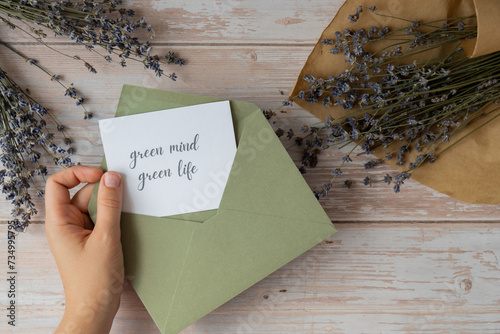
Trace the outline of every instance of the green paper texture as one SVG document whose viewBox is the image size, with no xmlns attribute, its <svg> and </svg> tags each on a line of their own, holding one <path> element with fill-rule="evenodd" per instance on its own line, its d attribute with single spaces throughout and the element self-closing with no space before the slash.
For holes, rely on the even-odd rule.
<svg viewBox="0 0 500 334">
<path fill-rule="evenodd" d="M 230 101 L 237 145 L 237 152 L 219 209 L 215 210 L 159 218 L 145 215 L 122 213 L 121 230 L 126 276 L 162 333 L 177 333 L 186 327 L 308 250 L 335 232 L 333 225 L 258 107 L 250 103 Z M 128 85 L 124 85 L 115 117 L 219 101 L 212 98 L 171 92 Z M 95 186 L 88 208 L 92 220 L 96 223 L 96 203 L 98 186 Z M 106 170 L 106 163 L 103 159 L 102 169 Z"/>
</svg>

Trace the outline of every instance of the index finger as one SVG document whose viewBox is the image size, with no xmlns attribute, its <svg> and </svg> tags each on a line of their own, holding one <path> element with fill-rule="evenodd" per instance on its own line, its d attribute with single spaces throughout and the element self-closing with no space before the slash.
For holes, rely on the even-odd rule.
<svg viewBox="0 0 500 334">
<path fill-rule="evenodd" d="M 61 171 L 49 177 L 46 183 L 45 193 L 46 210 L 50 210 L 50 209 L 60 205 L 71 204 L 69 189 L 75 187 L 81 183 L 98 182 L 103 173 L 101 169 L 93 167 L 79 166 L 75 166 Z"/>
</svg>

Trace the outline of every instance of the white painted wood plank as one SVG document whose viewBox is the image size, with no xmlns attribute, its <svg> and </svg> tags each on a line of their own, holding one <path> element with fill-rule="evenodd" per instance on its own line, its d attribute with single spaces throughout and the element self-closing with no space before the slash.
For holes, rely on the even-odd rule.
<svg viewBox="0 0 500 334">
<path fill-rule="evenodd" d="M 0 49 L 0 59 L 9 59 L 4 68 L 22 87 L 28 87 L 39 102 L 51 109 L 58 119 L 68 127 L 68 133 L 75 142 L 76 154 L 74 160 L 86 165 L 99 166 L 103 152 L 96 120 L 113 116 L 123 84 L 131 84 L 195 94 L 252 102 L 264 109 L 279 109 L 284 98 L 278 90 L 290 91 L 296 76 L 310 51 L 310 47 L 295 47 L 293 54 L 279 46 L 233 46 L 229 47 L 209 46 L 185 46 L 181 48 L 191 55 L 189 66 L 174 69 L 178 72 L 179 80 L 175 83 L 168 79 L 158 79 L 139 64 L 132 64 L 124 70 L 113 64 L 105 64 L 98 58 L 89 53 L 88 60 L 96 66 L 100 73 L 96 75 L 81 70 L 82 66 L 71 61 L 52 62 L 52 53 L 42 46 L 30 47 L 37 52 L 41 64 L 56 73 L 61 73 L 68 83 L 74 82 L 77 89 L 81 91 L 84 97 L 88 97 L 87 106 L 97 116 L 91 121 L 82 120 L 82 110 L 76 107 L 71 99 L 64 97 L 64 91 L 35 68 L 29 66 L 23 59 L 14 57 L 6 50 Z M 402 220 L 421 221 L 483 220 L 500 221 L 500 205 L 474 205 L 461 202 L 409 180 L 400 194 L 396 194 L 382 182 L 370 187 L 362 186 L 362 179 L 366 176 L 381 176 L 393 172 L 390 167 L 382 166 L 369 172 L 363 168 L 368 159 L 362 155 L 346 168 L 345 178 L 352 178 L 359 184 L 348 190 L 341 186 L 332 190 L 330 196 L 320 202 L 333 221 L 398 221 Z M 305 176 L 311 187 L 318 190 L 331 175 L 331 170 L 339 164 L 344 153 L 333 150 L 320 158 L 318 167 Z M 295 107 L 285 109 L 287 113 L 279 113 L 273 126 L 285 129 L 292 127 L 298 131 L 304 123 L 313 124 L 318 121 L 306 112 Z M 300 150 L 284 138 L 283 143 L 298 165 L 301 157 Z M 0 220 L 9 219 L 10 206 L 4 200 L 0 206 Z M 37 201 L 37 205 L 43 218 L 43 201 Z M 73 52 L 75 47 L 63 47 L 64 52 Z M 28 46 L 21 46 L 21 50 L 27 50 Z"/>
<path fill-rule="evenodd" d="M 124 6 L 135 10 L 138 18 L 144 16 L 153 27 L 155 33 L 154 44 L 217 43 L 239 43 L 276 44 L 315 43 L 321 33 L 337 12 L 344 0 L 270 0 L 149 0 L 131 1 L 124 1 Z M 12 42 L 34 42 L 31 38 L 19 31 L 11 31 L 0 21 L 0 33 L 2 40 Z M 48 36 L 47 40 L 58 43 L 72 43 L 68 38 L 53 38 L 49 30 L 44 29 Z M 149 37 L 149 33 L 144 33 L 145 40 Z"/>
<path fill-rule="evenodd" d="M 336 225 L 339 232 L 186 329 L 182 334 L 217 333 L 335 333 L 341 334 L 362 333 L 469 333 L 492 334 L 500 331 L 500 280 L 500 223 L 385 224 L 353 223 Z M 52 333 L 61 318 L 64 306 L 63 291 L 55 263 L 49 251 L 42 224 L 32 224 L 29 233 L 18 236 L 18 326 L 14 333 Z M 121 307 L 111 333 L 159 333 L 152 321 L 132 289 L 127 285 L 123 295 Z M 5 268 L 6 248 L 4 242 L 0 254 L 0 267 Z M 10 332 L 4 319 L 0 324 L 0 332 Z M 0 293 L 0 302 L 5 306 L 6 294 Z M 2 224 L 0 234 L 6 235 L 6 227 Z"/>
</svg>

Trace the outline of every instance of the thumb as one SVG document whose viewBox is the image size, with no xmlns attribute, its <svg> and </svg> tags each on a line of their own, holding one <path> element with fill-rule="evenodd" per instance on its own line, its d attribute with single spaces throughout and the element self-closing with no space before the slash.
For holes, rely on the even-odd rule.
<svg viewBox="0 0 500 334">
<path fill-rule="evenodd" d="M 121 177 L 119 173 L 115 172 L 106 172 L 101 178 L 100 186 L 98 190 L 97 203 L 97 218 L 93 233 L 97 233 L 97 236 L 103 237 L 120 238 L 120 220 L 122 204 L 123 188 Z"/>
</svg>

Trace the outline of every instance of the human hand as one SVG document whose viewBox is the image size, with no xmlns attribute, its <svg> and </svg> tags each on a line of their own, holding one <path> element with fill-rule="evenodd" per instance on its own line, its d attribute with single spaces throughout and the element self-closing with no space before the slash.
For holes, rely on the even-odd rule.
<svg viewBox="0 0 500 334">
<path fill-rule="evenodd" d="M 66 298 L 66 308 L 65 313 L 56 333 L 109 333 L 113 319 L 119 307 L 124 278 L 123 256 L 120 238 L 120 219 L 123 188 L 120 175 L 115 172 L 104 173 L 98 168 L 75 166 L 52 175 L 46 182 L 46 233 L 50 248 L 56 261 L 63 284 Z M 94 185 L 101 178 L 97 202 L 97 219 L 95 228 L 88 214 L 87 207 Z M 70 199 L 69 190 L 81 183 L 89 183 L 79 191 Z"/>
</svg>

